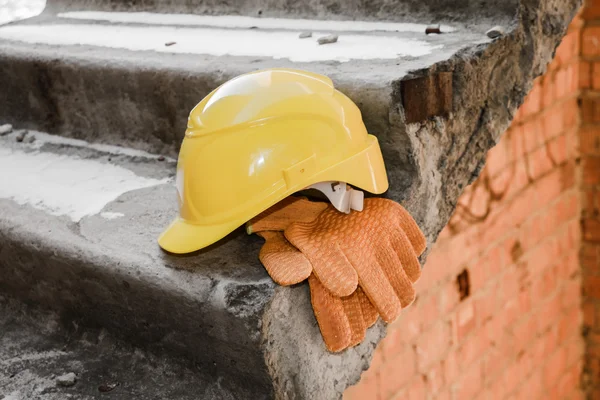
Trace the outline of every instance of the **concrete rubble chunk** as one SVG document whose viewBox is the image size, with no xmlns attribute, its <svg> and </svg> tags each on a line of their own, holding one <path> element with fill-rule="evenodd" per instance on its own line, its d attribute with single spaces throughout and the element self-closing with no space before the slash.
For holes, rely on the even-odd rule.
<svg viewBox="0 0 600 400">
<path fill-rule="evenodd" d="M 319 45 L 329 44 L 336 43 L 338 40 L 338 35 L 329 35 L 327 36 L 319 37 L 317 41 Z"/>
<path fill-rule="evenodd" d="M 501 26 L 494 26 L 494 27 L 487 31 L 486 34 L 489 38 L 494 39 L 504 35 L 505 33 L 505 31 L 503 27 Z"/>
<path fill-rule="evenodd" d="M 312 37 L 312 32 L 303 32 L 299 34 L 299 38 L 301 39 L 308 38 Z"/>
<path fill-rule="evenodd" d="M 56 382 L 58 386 L 69 387 L 75 385 L 77 378 L 75 373 L 71 372 L 63 375 L 59 376 L 56 378 Z"/>
<path fill-rule="evenodd" d="M 64 320 L 75 320 L 82 326 L 99 326 L 141 348 L 186 357 L 214 380 L 234 380 L 251 395 L 236 398 L 277 399 L 339 399 L 348 386 L 356 383 L 369 364 L 373 351 L 387 329 L 381 321 L 369 330 L 365 343 L 337 355 L 326 352 L 312 313 L 307 284 L 281 288 L 271 281 L 256 257 L 263 241 L 240 230 L 208 249 L 183 258 L 165 254 L 158 247 L 155 239 L 176 214 L 175 160 L 191 109 L 214 88 L 242 73 L 269 67 L 300 68 L 330 76 L 336 87 L 358 105 L 368 131 L 379 138 L 391 187 L 384 195 L 403 204 L 416 219 L 432 247 L 449 218 L 463 189 L 477 177 L 489 149 L 497 143 L 537 76 L 542 73 L 582 1 L 524 0 L 391 0 L 335 2 L 316 0 L 292 9 L 287 1 L 245 0 L 234 2 L 155 0 L 136 2 L 95 0 L 49 0 L 42 16 L 0 27 L 0 122 L 28 128 L 37 140 L 25 147 L 10 136 L 0 136 L 0 164 L 53 165 L 47 176 L 13 167 L 33 180 L 44 178 L 44 185 L 11 184 L 16 193 L 0 198 L 0 293 L 53 309 Z M 90 208 L 83 208 L 69 196 L 53 189 L 71 180 L 73 171 L 87 177 L 86 192 L 76 192 L 89 199 Z M 327 48 L 298 38 L 298 33 L 309 31 L 344 36 L 342 41 Z M 507 27 L 502 40 L 488 40 L 483 34 L 495 25 Z M 424 35 L 432 21 L 440 22 L 443 35 Z M 109 170 L 117 182 L 107 183 L 93 172 Z M 255 17 L 260 8 L 262 17 L 245 22 L 222 14 Z M 17 175 L 4 176 L 0 167 L 0 181 L 26 182 Z M 142 39 L 135 41 L 120 32 L 116 40 L 115 26 Z M 260 45 L 244 46 L 248 37 Z M 165 155 L 163 162 L 146 152 Z M 111 11 L 127 11 L 118 18 Z M 223 48 L 236 50 L 223 55 Z"/>
<path fill-rule="evenodd" d="M 13 128 L 11 124 L 4 124 L 0 126 L 0 136 L 3 136 L 7 134 L 11 133 Z"/>
</svg>

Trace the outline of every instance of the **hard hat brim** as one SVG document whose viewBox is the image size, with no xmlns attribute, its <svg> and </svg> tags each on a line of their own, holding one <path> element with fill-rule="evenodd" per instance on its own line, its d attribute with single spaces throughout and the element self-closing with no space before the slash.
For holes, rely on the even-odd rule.
<svg viewBox="0 0 600 400">
<path fill-rule="evenodd" d="M 169 226 L 158 238 L 158 244 L 165 251 L 176 254 L 182 254 L 194 252 L 210 245 L 221 239 L 245 222 L 243 221 L 234 221 L 226 223 L 213 225 L 202 225 L 192 224 L 187 222 L 181 218 L 176 218 Z"/>
</svg>

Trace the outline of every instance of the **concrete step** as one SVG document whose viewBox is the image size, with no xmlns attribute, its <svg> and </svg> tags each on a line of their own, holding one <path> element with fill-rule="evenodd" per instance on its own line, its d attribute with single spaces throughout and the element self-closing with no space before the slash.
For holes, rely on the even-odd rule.
<svg viewBox="0 0 600 400">
<path fill-rule="evenodd" d="M 337 86 L 363 108 L 367 119 L 388 118 L 394 82 L 407 77 L 410 71 L 418 71 L 449 59 L 460 49 L 492 41 L 485 36 L 486 25 L 477 29 L 458 24 L 442 26 L 443 35 L 425 35 L 426 24 L 293 20 L 245 18 L 223 16 L 214 18 L 190 15 L 87 12 L 69 12 L 39 17 L 0 27 L 0 78 L 8 87 L 0 95 L 0 119 L 29 128 L 97 142 L 125 145 L 151 151 L 176 155 L 191 108 L 213 89 L 236 75 L 261 68 L 286 67 L 306 69 L 331 76 Z M 332 33 L 340 35 L 337 43 L 319 46 L 316 39 Z M 302 31 L 313 31 L 313 37 L 304 40 L 298 37 Z"/>
<path fill-rule="evenodd" d="M 133 12 L 141 11 L 165 13 L 182 13 L 212 15 L 224 15 L 228 14 L 261 17 L 332 19 L 369 20 L 408 21 L 423 20 L 433 23 L 446 19 L 480 21 L 484 19 L 494 20 L 512 18 L 517 14 L 518 0 L 497 1 L 493 0 L 373 0 L 369 1 L 353 0 L 338 1 L 334 0 L 312 0 L 299 2 L 287 0 L 238 0 L 234 2 L 206 0 L 150 0 L 138 1 L 116 0 L 47 0 L 47 6 L 50 11 L 57 12 L 68 10 L 122 11 Z"/>
<path fill-rule="evenodd" d="M 231 400 L 246 399 L 251 400 L 267 398 L 264 394 L 250 391 L 242 387 L 233 379 L 227 380 L 204 373 L 202 369 L 185 359 L 176 358 L 164 353 L 154 353 L 138 348 L 111 335 L 106 330 L 85 328 L 73 320 L 66 327 L 57 314 L 36 308 L 27 307 L 13 299 L 0 296 L 0 386 L 0 400 L 87 400 L 107 398 L 115 400 L 150 400 L 167 399 L 190 400 L 211 400 L 216 399 Z M 58 378 L 70 374 L 76 375 L 73 384 L 65 383 Z"/>
<path fill-rule="evenodd" d="M 162 253 L 155 240 L 175 213 L 174 160 L 161 158 L 135 150 L 89 144 L 30 131 L 21 143 L 15 139 L 21 134 L 14 132 L 0 138 L 0 181 L 7 182 L 0 190 L 0 292 L 57 310 L 64 320 L 75 320 L 84 326 L 102 327 L 140 346 L 164 350 L 188 357 L 210 375 L 236 380 L 241 387 L 271 397 L 275 391 L 303 398 L 312 398 L 311 387 L 330 398 L 357 379 L 382 331 L 381 326 L 372 329 L 366 342 L 353 350 L 335 355 L 326 352 L 310 307 L 307 287 L 281 288 L 274 285 L 258 261 L 259 240 L 240 231 L 199 254 L 183 257 Z"/>
</svg>

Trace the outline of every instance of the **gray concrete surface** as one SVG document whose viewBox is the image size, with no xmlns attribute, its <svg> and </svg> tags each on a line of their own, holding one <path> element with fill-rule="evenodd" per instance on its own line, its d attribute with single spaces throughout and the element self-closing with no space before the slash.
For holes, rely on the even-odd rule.
<svg viewBox="0 0 600 400">
<path fill-rule="evenodd" d="M 84 328 L 75 320 L 64 323 L 57 314 L 44 310 L 26 306 L 12 299 L 0 296 L 0 400 L 84 400 L 101 399 L 124 400 L 163 400 L 167 399 L 190 400 L 256 400 L 268 398 L 265 394 L 250 391 L 237 385 L 235 378 L 227 380 L 223 375 L 211 375 L 203 368 L 186 359 L 177 358 L 165 353 L 154 353 L 134 347 L 130 344 L 118 339 L 101 329 Z M 74 382 L 60 383 L 60 377 L 74 376 Z"/>
<path fill-rule="evenodd" d="M 374 0 L 370 1 L 352 0 L 307 0 L 303 1 L 289 0 L 240 0 L 234 1 L 212 0 L 48 0 L 48 6 L 51 11 L 76 10 L 135 11 L 205 14 L 213 15 L 228 14 L 269 17 L 267 16 L 304 18 L 409 21 L 428 20 L 432 23 L 442 20 L 469 20 L 475 23 L 477 20 L 486 19 L 512 18 L 516 15 L 518 0 L 437 0 L 433 1 L 409 0 Z"/>
<path fill-rule="evenodd" d="M 0 120 L 22 128 L 34 128 L 97 142 L 126 145 L 175 156 L 189 109 L 218 84 L 239 73 L 264 67 L 294 66 L 328 74 L 360 107 L 368 129 L 380 139 L 391 185 L 387 196 L 401 202 L 415 217 L 432 245 L 449 217 L 463 188 L 478 176 L 487 152 L 504 132 L 536 76 L 541 75 L 581 1 L 577 0 L 520 0 L 515 20 L 508 24 L 512 2 L 476 4 L 468 1 L 454 2 L 455 13 L 449 12 L 450 2 L 375 2 L 369 12 L 353 1 L 337 10 L 322 11 L 327 2 L 308 2 L 307 9 L 298 10 L 288 3 L 273 1 L 264 13 L 277 16 L 287 6 L 286 15 L 370 19 L 409 13 L 407 19 L 423 22 L 451 19 L 458 28 L 457 33 L 421 38 L 445 43 L 444 49 L 425 58 L 315 63 L 304 64 L 268 58 L 188 56 L 74 46 L 29 45 L 17 42 L 0 41 L 0 81 L 8 89 L 0 92 Z M 213 356 L 229 367 L 217 373 L 236 374 L 240 383 L 280 399 L 337 399 L 348 385 L 356 382 L 369 363 L 372 351 L 386 330 L 380 325 L 370 330 L 367 342 L 339 355 L 326 353 L 310 310 L 307 287 L 275 288 L 253 255 L 258 253 L 260 242 L 239 232 L 195 256 L 175 257 L 162 254 L 153 241 L 160 230 L 174 214 L 173 189 L 169 184 L 128 193 L 106 207 L 106 211 L 127 212 L 128 220 L 107 220 L 90 216 L 77 223 L 0 199 L 0 291 L 54 308 L 66 319 L 78 319 L 85 326 L 102 326 L 140 345 L 186 355 L 210 371 Z M 452 109 L 448 114 L 409 124 L 405 120 L 402 90 L 404 80 L 441 73 L 452 73 Z M 55 2 L 45 15 L 25 23 L 53 22 L 56 9 L 124 9 L 124 1 Z M 128 2 L 134 10 L 145 9 L 184 11 L 203 5 L 219 13 L 234 7 L 225 3 L 153 2 Z M 505 20 L 508 34 L 491 42 L 484 31 Z M 146 162 L 140 170 L 163 177 L 172 174 L 172 166 L 148 167 L 156 162 Z M 255 2 L 243 2 L 235 6 L 241 14 L 252 14 Z M 133 170 L 140 160 L 121 159 L 122 164 Z"/>
<path fill-rule="evenodd" d="M 308 289 L 304 284 L 291 288 L 276 287 L 256 258 L 262 241 L 239 230 L 220 243 L 199 253 L 187 256 L 175 256 L 162 253 L 155 240 L 173 216 L 176 208 L 174 185 L 170 183 L 126 193 L 106 206 L 102 211 L 125 214 L 122 218 L 106 219 L 97 213 L 78 222 L 5 199 L 0 200 L 0 292 L 38 304 L 50 306 L 66 321 L 77 321 L 81 326 L 102 327 L 139 346 L 157 350 L 165 350 L 189 358 L 207 374 L 235 380 L 240 388 L 273 397 L 277 389 L 279 398 L 331 398 L 356 380 L 361 369 L 366 369 L 370 354 L 383 333 L 382 324 L 372 329 L 365 343 L 342 354 L 331 354 L 326 351 L 309 303 Z M 175 163 L 106 153 L 89 148 L 53 143 L 40 145 L 40 139 L 31 144 L 15 141 L 17 131 L 0 138 L 0 147 L 19 151 L 48 153 L 118 165 L 148 178 L 171 177 Z M 15 179 L 19 179 L 19 171 L 15 171 Z"/>
</svg>

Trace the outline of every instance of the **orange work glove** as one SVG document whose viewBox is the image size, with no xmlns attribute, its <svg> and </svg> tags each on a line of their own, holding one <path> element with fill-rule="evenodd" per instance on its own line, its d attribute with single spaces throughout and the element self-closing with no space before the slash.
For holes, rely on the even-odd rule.
<svg viewBox="0 0 600 400">
<path fill-rule="evenodd" d="M 286 285 L 298 283 L 309 277 L 313 307 L 327 346 L 331 351 L 338 351 L 362 341 L 368 327 L 376 321 L 377 315 L 373 310 L 372 300 L 386 322 L 396 319 L 401 307 L 410 304 L 414 298 L 412 284 L 420 275 L 420 266 L 416 257 L 425 249 L 425 239 L 413 219 L 399 204 L 385 199 L 366 199 L 365 211 L 348 215 L 340 213 L 330 205 L 291 197 L 279 203 L 249 222 L 248 233 L 258 232 L 267 240 L 260 253 L 260 258 L 272 278 L 279 284 Z M 299 251 L 288 243 L 281 233 L 283 229 L 288 238 L 307 253 Z M 390 296 L 391 301 L 385 301 L 384 296 Z M 360 263 L 356 269 L 352 261 Z M 336 279 L 344 280 L 341 285 Z M 361 287 L 356 288 L 360 280 Z M 315 245 L 315 240 L 322 242 Z M 342 259 L 331 259 L 336 256 Z"/>
</svg>

